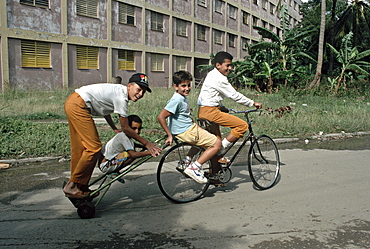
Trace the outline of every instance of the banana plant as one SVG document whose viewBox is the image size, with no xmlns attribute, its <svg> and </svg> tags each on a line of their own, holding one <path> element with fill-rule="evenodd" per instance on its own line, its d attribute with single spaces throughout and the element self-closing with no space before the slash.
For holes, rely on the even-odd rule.
<svg viewBox="0 0 370 249">
<path fill-rule="evenodd" d="M 307 59 L 313 62 L 317 61 L 307 54 L 302 51 L 302 40 L 316 32 L 316 29 L 310 29 L 303 31 L 297 33 L 295 29 L 290 29 L 286 24 L 286 7 L 283 9 L 282 34 L 281 36 L 268 29 L 262 27 L 256 26 L 252 27 L 258 31 L 262 38 L 262 40 L 258 43 L 250 46 L 250 52 L 263 51 L 265 55 L 263 62 L 267 62 L 271 68 L 280 67 L 284 71 L 294 70 L 294 67 L 300 66 L 293 62 L 299 57 Z M 285 86 L 287 86 L 287 80 L 285 77 Z M 290 75 L 287 73 L 282 73 L 285 75 Z"/>
<path fill-rule="evenodd" d="M 370 49 L 364 51 L 360 53 L 356 47 L 352 47 L 352 42 L 351 42 L 353 35 L 352 31 L 342 38 L 342 44 L 340 50 L 335 49 L 332 45 L 328 44 L 327 45 L 333 52 L 336 57 L 336 60 L 341 64 L 341 68 L 340 73 L 335 79 L 336 85 L 335 84 L 334 94 L 338 94 L 337 93 L 343 81 L 345 85 L 345 75 L 348 71 L 352 71 L 357 73 L 361 75 L 369 76 L 370 75 L 368 71 L 370 68 L 370 63 L 366 61 L 362 61 L 362 59 L 370 55 Z"/>
</svg>

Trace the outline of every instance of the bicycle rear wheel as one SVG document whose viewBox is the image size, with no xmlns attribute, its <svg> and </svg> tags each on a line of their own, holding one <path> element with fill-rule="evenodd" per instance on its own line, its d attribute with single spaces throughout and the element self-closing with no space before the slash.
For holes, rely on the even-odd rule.
<svg viewBox="0 0 370 249">
<path fill-rule="evenodd" d="M 248 168 L 251 179 L 256 187 L 262 190 L 270 188 L 275 184 L 278 178 L 279 173 L 280 169 L 280 162 L 278 150 L 276 145 L 272 139 L 268 136 L 262 135 L 255 140 L 252 144 L 249 151 L 248 158 Z"/>
<path fill-rule="evenodd" d="M 196 161 L 204 151 L 203 148 L 185 143 L 179 143 L 168 150 L 161 159 L 157 171 L 157 181 L 160 189 L 164 196 L 170 200 L 177 203 L 183 203 L 193 201 L 199 199 L 209 187 L 209 183 L 201 184 L 197 182 L 182 172 L 189 164 L 184 163 L 184 160 L 190 151 L 192 155 L 192 162 Z M 207 163 L 202 166 L 206 167 Z"/>
</svg>

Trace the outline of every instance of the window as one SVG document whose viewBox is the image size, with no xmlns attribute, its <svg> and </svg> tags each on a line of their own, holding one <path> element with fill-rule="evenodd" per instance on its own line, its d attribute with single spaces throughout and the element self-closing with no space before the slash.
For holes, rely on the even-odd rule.
<svg viewBox="0 0 370 249">
<path fill-rule="evenodd" d="M 237 8 L 235 6 L 231 5 L 229 5 L 229 9 L 228 7 L 229 12 L 228 14 L 230 18 L 235 19 L 236 19 L 236 12 Z"/>
<path fill-rule="evenodd" d="M 270 24 L 269 29 L 271 30 L 269 31 L 274 31 L 274 25 Z"/>
<path fill-rule="evenodd" d="M 201 25 L 197 25 L 197 39 L 202 41 L 206 41 L 206 26 Z"/>
<path fill-rule="evenodd" d="M 266 9 L 267 4 L 267 0 L 262 0 L 262 8 L 265 9 Z"/>
<path fill-rule="evenodd" d="M 270 13 L 273 14 L 274 14 L 275 5 L 271 3 L 270 4 Z"/>
<path fill-rule="evenodd" d="M 159 54 L 151 54 L 151 71 L 164 71 L 163 61 L 164 57 L 163 55 Z"/>
<path fill-rule="evenodd" d="M 130 25 L 134 25 L 135 23 L 135 7 L 131 5 L 126 4 L 121 2 L 119 2 L 119 23 L 127 24 Z"/>
<path fill-rule="evenodd" d="M 89 17 L 98 17 L 97 11 L 97 7 L 98 3 L 97 0 L 76 0 L 76 10 L 78 15 L 88 16 Z"/>
<path fill-rule="evenodd" d="M 185 57 L 176 57 L 176 69 L 177 71 L 184 70 L 184 71 L 188 69 L 186 67 L 187 58 Z"/>
<path fill-rule="evenodd" d="M 48 8 L 49 8 L 49 0 L 20 0 L 20 1 L 21 4 L 25 4 L 33 6 Z"/>
<path fill-rule="evenodd" d="M 258 5 L 258 0 L 253 0 L 253 3 L 256 5 Z"/>
<path fill-rule="evenodd" d="M 198 5 L 205 7 L 206 7 L 206 0 L 197 0 Z"/>
<path fill-rule="evenodd" d="M 297 2 L 294 2 L 294 10 L 297 10 Z"/>
<path fill-rule="evenodd" d="M 187 22 L 180 19 L 176 19 L 176 34 L 179 36 L 185 36 L 186 38 L 187 34 Z"/>
<path fill-rule="evenodd" d="M 228 35 L 229 43 L 229 47 L 235 47 L 235 43 L 236 35 L 230 34 Z"/>
<path fill-rule="evenodd" d="M 249 39 L 242 37 L 241 40 L 241 44 L 242 42 L 241 46 L 243 50 L 247 50 L 248 48 Z"/>
<path fill-rule="evenodd" d="M 118 69 L 121 70 L 135 70 L 135 64 L 134 55 L 134 51 L 126 50 L 118 50 Z"/>
<path fill-rule="evenodd" d="M 76 46 L 77 58 L 77 68 L 80 69 L 98 69 L 98 49 L 97 47 L 83 46 L 78 45 Z"/>
<path fill-rule="evenodd" d="M 267 28 L 268 24 L 267 22 L 262 20 L 262 26 L 263 28 Z"/>
<path fill-rule="evenodd" d="M 215 0 L 215 12 L 222 13 L 222 1 L 220 0 Z"/>
<path fill-rule="evenodd" d="M 249 20 L 248 22 L 249 18 L 249 13 L 243 11 L 243 24 L 249 25 Z"/>
<path fill-rule="evenodd" d="M 36 67 L 49 68 L 51 67 L 50 62 L 50 43 L 34 41 L 26 40 L 21 40 L 21 47 L 22 63 L 22 67 Z"/>
<path fill-rule="evenodd" d="M 253 17 L 253 24 L 254 26 L 258 26 L 258 18 L 254 16 Z"/>
<path fill-rule="evenodd" d="M 217 44 L 222 44 L 222 33 L 223 32 L 216 30 L 214 32 L 214 43 Z"/>
<path fill-rule="evenodd" d="M 155 12 L 151 12 L 151 29 L 157 31 L 163 31 L 163 15 L 159 13 Z"/>
</svg>

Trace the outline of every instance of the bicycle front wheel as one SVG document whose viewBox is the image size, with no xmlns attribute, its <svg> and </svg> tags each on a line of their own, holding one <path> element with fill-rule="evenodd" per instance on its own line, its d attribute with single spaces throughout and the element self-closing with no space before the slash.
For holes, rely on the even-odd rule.
<svg viewBox="0 0 370 249">
<path fill-rule="evenodd" d="M 251 145 L 248 156 L 248 168 L 251 179 L 256 187 L 262 190 L 270 188 L 275 184 L 278 178 L 280 169 L 280 162 L 278 150 L 276 145 L 272 139 L 268 136 L 262 135 L 255 140 Z"/>
<path fill-rule="evenodd" d="M 161 159 L 157 171 L 157 181 L 160 189 L 164 196 L 170 200 L 177 203 L 183 203 L 193 201 L 199 199 L 209 187 L 209 183 L 201 184 L 192 179 L 183 172 L 185 168 L 190 164 L 185 162 L 184 160 L 188 154 L 192 158 L 191 162 L 195 162 L 204 151 L 203 148 L 185 143 L 179 143 L 168 150 Z M 205 168 L 207 164 L 205 163 L 203 168 Z"/>
</svg>

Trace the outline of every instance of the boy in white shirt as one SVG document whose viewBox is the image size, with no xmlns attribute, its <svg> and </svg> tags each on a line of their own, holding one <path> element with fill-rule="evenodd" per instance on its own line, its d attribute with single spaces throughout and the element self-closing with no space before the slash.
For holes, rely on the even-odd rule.
<svg viewBox="0 0 370 249">
<path fill-rule="evenodd" d="M 112 84 L 104 83 L 88 85 L 75 90 L 67 99 L 64 106 L 68 121 L 70 133 L 71 153 L 71 174 L 70 179 L 63 189 L 66 197 L 73 198 L 86 198 L 91 192 L 88 186 L 93 170 L 99 157 L 102 146 L 92 115 L 97 116 L 104 116 L 107 122 L 116 133 L 123 132 L 128 136 L 143 144 L 154 157 L 161 152 L 161 148 L 141 137 L 137 134 L 129 127 L 127 118 L 128 104 L 129 100 L 135 102 L 144 96 L 145 91 L 152 92 L 148 85 L 147 75 L 138 73 L 131 76 L 127 86 L 116 84 Z M 117 129 L 110 115 L 113 113 L 119 114 L 119 118 L 122 129 Z"/>
<path fill-rule="evenodd" d="M 232 143 L 243 136 L 248 129 L 248 125 L 247 122 L 231 114 L 221 111 L 226 109 L 221 102 L 225 97 L 230 98 L 238 103 L 248 107 L 254 106 L 258 109 L 262 108 L 262 104 L 254 101 L 248 98 L 234 89 L 234 88 L 229 82 L 227 78 L 232 69 L 232 62 L 233 56 L 227 52 L 222 51 L 215 55 L 213 63 L 215 67 L 213 70 L 208 73 L 203 83 L 198 99 L 197 103 L 199 106 L 198 118 L 208 120 L 222 126 L 231 128 L 230 132 L 222 141 L 222 146 L 225 150 Z M 217 137 L 221 138 L 221 134 L 218 126 L 214 132 Z"/>
<path fill-rule="evenodd" d="M 206 161 L 211 160 L 212 168 L 219 168 L 217 160 L 220 157 L 214 157 L 221 148 L 221 140 L 212 134 L 203 129 L 193 122 L 190 116 L 190 107 L 186 96 L 190 95 L 192 76 L 188 71 L 180 71 L 173 74 L 173 81 L 174 87 L 176 91 L 172 97 L 167 103 L 165 107 L 158 116 L 158 120 L 162 127 L 168 135 L 166 142 L 172 144 L 174 134 L 179 140 L 187 143 L 207 148 L 201 156 L 195 162 L 190 164 L 183 172 L 199 183 L 207 183 L 208 179 L 204 176 L 204 172 L 202 170 L 202 166 Z M 165 118 L 169 118 L 168 126 Z M 186 159 L 190 161 L 190 157 Z"/>
<path fill-rule="evenodd" d="M 144 151 L 136 151 L 136 148 L 140 148 L 143 149 L 143 146 L 140 144 L 134 144 L 134 141 L 128 136 L 125 133 L 121 132 L 116 134 L 113 138 L 109 140 L 105 146 L 101 149 L 102 158 L 99 162 L 99 167 L 102 172 L 106 174 L 115 173 L 120 169 L 129 164 L 136 158 L 145 156 L 150 155 L 150 152 L 146 150 Z M 129 115 L 128 118 L 129 126 L 134 130 L 136 134 L 140 135 L 142 127 L 142 120 L 139 116 L 135 115 Z"/>
</svg>

